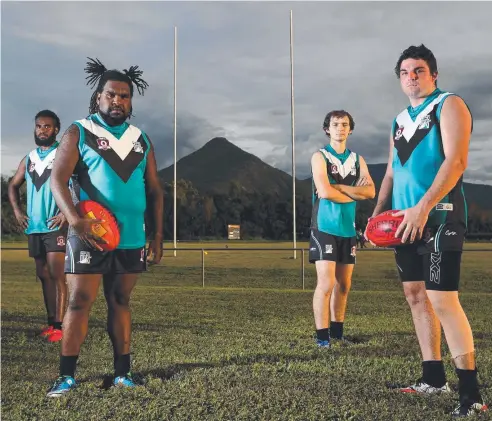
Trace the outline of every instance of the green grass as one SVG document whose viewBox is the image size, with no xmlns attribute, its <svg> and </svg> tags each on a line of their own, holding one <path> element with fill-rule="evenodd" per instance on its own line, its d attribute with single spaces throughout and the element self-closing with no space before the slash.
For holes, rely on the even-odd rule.
<svg viewBox="0 0 492 421">
<path fill-rule="evenodd" d="M 359 253 L 346 320 L 347 333 L 363 339 L 363 343 L 348 347 L 336 346 L 330 350 L 319 350 L 313 345 L 312 290 L 315 283 L 314 268 L 306 262 L 306 291 L 301 290 L 301 261 L 292 259 L 292 251 L 209 251 L 205 258 L 206 289 L 201 288 L 201 251 L 180 251 L 175 259 L 169 251 L 161 264 L 142 276 L 132 297 L 133 324 L 132 353 L 133 372 L 145 384 L 133 390 L 115 390 L 106 386 L 112 373 L 112 352 L 105 328 L 106 306 L 100 294 L 91 314 L 89 334 L 81 353 L 77 374 L 80 385 L 76 391 L 58 400 L 47 400 L 45 393 L 58 374 L 59 344 L 50 344 L 37 337 L 45 318 L 40 285 L 35 279 L 33 263 L 24 251 L 3 251 L 2 258 L 2 420 L 360 420 L 447 420 L 457 395 L 427 398 L 399 395 L 387 385 L 412 381 L 420 375 L 420 355 L 408 307 L 402 294 L 391 252 L 366 251 Z M 492 252 L 465 252 L 462 267 L 462 302 L 474 330 L 483 393 L 488 403 L 492 403 L 492 308 Z M 453 388 L 457 383 L 447 348 L 443 345 L 448 377 Z M 275 244 L 248 243 L 250 247 L 290 247 L 291 243 Z M 204 247 L 224 247 L 224 243 L 207 243 Z M 182 246 L 202 248 L 201 244 L 187 244 Z"/>
</svg>

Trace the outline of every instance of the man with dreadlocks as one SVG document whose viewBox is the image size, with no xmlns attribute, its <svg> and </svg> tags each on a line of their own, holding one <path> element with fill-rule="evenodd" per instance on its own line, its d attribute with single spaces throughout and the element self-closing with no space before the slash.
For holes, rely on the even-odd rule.
<svg viewBox="0 0 492 421">
<path fill-rule="evenodd" d="M 107 328 L 114 350 L 114 386 L 135 387 L 130 371 L 130 352 L 131 320 L 129 301 L 139 273 L 146 270 L 146 238 L 144 216 L 148 199 L 154 230 L 150 248 L 149 264 L 157 264 L 161 260 L 162 250 L 163 196 L 158 177 L 153 147 L 147 135 L 136 127 L 125 122 L 132 115 L 132 101 L 134 85 L 142 96 L 148 85 L 141 77 L 142 73 L 136 65 L 125 71 L 109 70 L 98 60 L 89 59 L 86 69 L 88 84 L 98 87 L 91 97 L 89 116 L 72 124 L 62 138 L 52 175 L 51 186 L 56 202 L 69 223 L 65 269 L 69 291 L 69 303 L 64 322 L 64 335 L 61 349 L 60 376 L 48 393 L 48 397 L 58 397 L 68 392 L 76 386 L 75 371 L 80 348 L 87 334 L 89 313 L 102 279 L 108 309 Z M 104 253 L 100 246 L 102 239 L 91 232 L 92 225 L 102 221 L 82 219 L 73 204 L 86 199 L 94 200 L 109 209 L 117 219 L 120 229 L 120 243 L 116 250 Z M 67 189 L 67 183 L 72 175 L 72 190 Z"/>
</svg>

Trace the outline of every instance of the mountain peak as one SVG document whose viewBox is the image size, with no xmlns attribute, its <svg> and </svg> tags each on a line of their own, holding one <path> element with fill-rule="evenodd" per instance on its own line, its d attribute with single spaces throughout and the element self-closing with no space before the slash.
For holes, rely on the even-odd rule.
<svg viewBox="0 0 492 421">
<path fill-rule="evenodd" d="M 235 145 L 224 137 L 216 137 L 207 142 L 204 146 L 179 160 L 177 164 L 177 178 L 190 181 L 201 192 L 223 193 L 229 191 L 230 183 L 234 181 L 240 184 L 247 191 L 285 195 L 290 191 L 292 183 L 290 175 L 267 164 L 259 158 Z M 160 177 L 165 182 L 172 182 L 174 169 L 172 165 L 158 172 Z"/>
<path fill-rule="evenodd" d="M 203 146 L 205 146 L 210 145 L 208 146 L 223 145 L 233 145 L 227 138 L 223 137 L 214 137 Z"/>
</svg>

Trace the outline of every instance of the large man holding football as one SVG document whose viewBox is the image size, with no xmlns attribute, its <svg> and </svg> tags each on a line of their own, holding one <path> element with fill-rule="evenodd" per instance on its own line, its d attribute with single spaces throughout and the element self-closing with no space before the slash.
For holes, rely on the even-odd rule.
<svg viewBox="0 0 492 421">
<path fill-rule="evenodd" d="M 470 325 L 459 300 L 458 292 L 461 256 L 467 222 L 465 201 L 462 184 L 463 174 L 467 166 L 469 145 L 472 129 L 472 116 L 465 102 L 459 96 L 439 90 L 436 83 L 438 75 L 436 58 L 424 45 L 408 47 L 400 56 L 395 69 L 403 91 L 409 98 L 410 105 L 395 118 L 391 132 L 388 164 L 373 216 L 387 209 L 392 195 L 391 209 L 402 210 L 394 216 L 404 216 L 403 220 L 395 234 L 405 244 L 395 248 L 396 263 L 407 301 L 410 307 L 423 359 L 423 376 L 413 385 L 399 389 L 403 392 L 429 394 L 451 392 L 446 380 L 441 354 L 441 324 L 455 365 L 459 381 L 460 404 L 453 412 L 454 416 L 469 416 L 487 409 L 483 402 L 478 388 L 473 336 Z"/>
<path fill-rule="evenodd" d="M 152 259 L 151 264 L 159 264 L 162 254 L 163 193 L 158 179 L 153 146 L 146 134 L 126 121 L 132 115 L 132 99 L 135 85 L 141 95 L 148 86 L 141 78 L 141 73 L 136 65 L 125 71 L 108 70 L 97 60 L 90 59 L 85 70 L 88 74 L 89 84 L 98 85 L 91 98 L 89 116 L 72 124 L 63 136 L 53 169 L 51 185 L 56 202 L 68 220 L 70 228 L 67 240 L 67 249 L 65 269 L 69 292 L 69 305 L 64 321 L 65 332 L 62 343 L 60 363 L 60 376 L 48 393 L 49 397 L 61 396 L 76 387 L 75 370 L 81 346 L 87 334 L 90 309 L 96 298 L 101 278 L 108 307 L 107 328 L 114 351 L 114 386 L 131 387 L 135 385 L 130 372 L 130 353 L 131 319 L 129 304 L 131 293 L 136 283 L 138 274 L 146 270 L 146 237 L 144 217 L 148 201 L 153 224 Z M 116 251 L 102 252 L 101 239 L 92 230 L 94 224 L 104 221 L 84 219 L 77 212 L 75 203 L 87 199 L 97 202 L 112 212 L 118 222 L 120 233 L 120 242 Z M 68 190 L 67 183 L 73 173 L 72 190 Z"/>
</svg>

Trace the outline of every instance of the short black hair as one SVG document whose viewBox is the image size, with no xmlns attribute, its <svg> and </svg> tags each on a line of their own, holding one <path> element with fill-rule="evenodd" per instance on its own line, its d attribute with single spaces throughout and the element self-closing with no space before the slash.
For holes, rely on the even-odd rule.
<svg viewBox="0 0 492 421">
<path fill-rule="evenodd" d="M 427 64 L 432 75 L 438 72 L 437 66 L 437 62 L 435 57 L 431 50 L 427 48 L 424 44 L 417 46 L 411 46 L 402 52 L 398 60 L 394 70 L 398 79 L 400 78 L 400 71 L 401 63 L 405 60 L 410 58 L 413 59 L 420 59 L 424 60 Z"/>
<path fill-rule="evenodd" d="M 355 124 L 353 117 L 347 111 L 343 110 L 333 110 L 328 113 L 325 117 L 325 118 L 323 122 L 323 129 L 325 132 L 329 128 L 330 124 L 332 118 L 335 117 L 339 118 L 348 117 L 349 121 L 350 129 L 352 131 L 354 130 Z"/>
<path fill-rule="evenodd" d="M 40 117 L 48 117 L 53 119 L 55 123 L 55 128 L 57 128 L 59 132 L 61 125 L 60 120 L 56 113 L 50 110 L 42 110 L 37 113 L 34 119 L 35 120 L 36 120 Z"/>
</svg>

